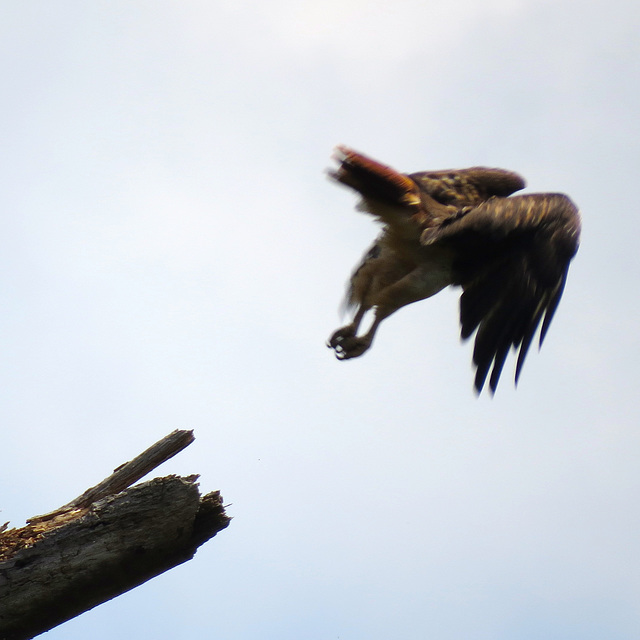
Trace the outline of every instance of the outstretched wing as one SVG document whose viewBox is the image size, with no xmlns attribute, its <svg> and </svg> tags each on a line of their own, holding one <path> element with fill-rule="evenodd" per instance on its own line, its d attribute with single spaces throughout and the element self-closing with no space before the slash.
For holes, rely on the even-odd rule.
<svg viewBox="0 0 640 640">
<path fill-rule="evenodd" d="M 477 330 L 472 361 L 477 366 L 475 387 L 480 393 L 491 368 L 490 389 L 495 391 L 507 354 L 512 347 L 519 351 L 515 377 L 517 381 L 529 347 L 538 326 L 542 322 L 539 345 L 543 341 L 562 294 L 570 261 L 577 251 L 580 231 L 580 221 L 577 209 L 570 199 L 561 194 L 535 194 L 504 198 L 492 198 L 433 229 L 425 229 L 420 240 L 426 245 L 441 243 L 452 247 L 456 254 L 454 266 L 455 280 L 463 289 L 460 301 L 461 337 L 466 340 Z"/>
<path fill-rule="evenodd" d="M 502 169 L 482 167 L 474 167 L 465 169 L 420 172 L 409 174 L 410 178 L 424 191 L 437 201 L 446 205 L 453 205 L 457 207 L 476 206 L 493 196 L 506 197 L 525 187 L 525 180 L 516 173 Z"/>
</svg>

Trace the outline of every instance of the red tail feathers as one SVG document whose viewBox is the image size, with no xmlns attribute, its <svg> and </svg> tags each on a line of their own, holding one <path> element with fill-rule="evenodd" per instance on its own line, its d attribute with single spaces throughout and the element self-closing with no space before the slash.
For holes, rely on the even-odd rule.
<svg viewBox="0 0 640 640">
<path fill-rule="evenodd" d="M 338 170 L 330 173 L 331 177 L 339 182 L 356 190 L 366 198 L 371 198 L 389 204 L 397 204 L 405 206 L 415 206 L 420 204 L 421 200 L 417 185 L 411 178 L 365 156 L 345 146 L 340 145 L 336 148 L 334 156 L 339 164 Z"/>
</svg>

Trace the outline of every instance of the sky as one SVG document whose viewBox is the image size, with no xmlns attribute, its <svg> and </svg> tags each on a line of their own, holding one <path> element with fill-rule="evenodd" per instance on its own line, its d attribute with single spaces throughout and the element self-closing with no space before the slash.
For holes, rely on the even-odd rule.
<svg viewBox="0 0 640 640">
<path fill-rule="evenodd" d="M 640 5 L 630 0 L 398 0 L 394 3 L 362 0 L 76 1 L 29 0 L 0 7 L 2 243 L 0 254 L 0 414 L 4 430 L 0 452 L 0 520 L 18 526 L 69 501 L 174 429 L 194 429 L 196 443 L 156 470 L 155 475 L 200 473 L 201 491 L 221 490 L 233 522 L 185 564 L 51 631 L 50 640 L 123 637 L 309 640 L 535 640 L 636 640 L 640 635 L 640 443 L 638 387 L 640 363 L 637 182 L 640 99 Z M 458 291 L 449 290 L 400 311 L 382 324 L 372 351 L 354 361 L 338 362 L 324 343 L 341 322 L 340 303 L 350 271 L 377 233 L 375 221 L 354 210 L 356 196 L 331 184 L 325 174 L 335 144 L 346 144 L 406 172 L 485 165 L 514 170 L 526 177 L 529 192 L 558 191 L 570 194 L 584 216 L 581 248 L 570 269 L 564 296 L 541 351 L 529 353 L 517 389 L 513 386 L 514 357 L 508 359 L 495 397 L 472 392 L 471 343 L 459 344 Z"/>
</svg>

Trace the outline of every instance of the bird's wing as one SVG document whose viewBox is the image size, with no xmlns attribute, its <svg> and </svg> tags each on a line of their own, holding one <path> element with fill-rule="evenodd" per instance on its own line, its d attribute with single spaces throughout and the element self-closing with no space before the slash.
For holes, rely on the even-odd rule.
<svg viewBox="0 0 640 640">
<path fill-rule="evenodd" d="M 465 169 L 420 172 L 409 174 L 409 177 L 417 183 L 419 187 L 440 203 L 460 207 L 477 205 L 493 196 L 506 197 L 519 190 L 523 189 L 525 185 L 524 179 L 516 173 L 502 169 L 481 167 L 474 167 Z"/>
<path fill-rule="evenodd" d="M 493 198 L 434 228 L 424 230 L 420 241 L 427 246 L 436 243 L 452 247 L 455 252 L 455 281 L 463 287 L 460 303 L 461 337 L 466 340 L 477 330 L 472 361 L 477 366 L 475 387 L 480 393 L 491 366 L 490 389 L 495 391 L 506 356 L 511 348 L 519 349 L 515 378 L 517 382 L 525 357 L 538 325 L 542 322 L 539 344 L 543 341 L 562 294 L 570 262 L 578 248 L 580 225 L 578 210 L 569 198 L 561 194 L 534 194 L 505 198 Z"/>
</svg>

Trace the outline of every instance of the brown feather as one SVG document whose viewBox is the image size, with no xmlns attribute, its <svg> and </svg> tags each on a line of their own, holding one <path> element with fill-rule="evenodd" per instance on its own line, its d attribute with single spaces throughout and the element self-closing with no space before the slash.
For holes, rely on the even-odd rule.
<svg viewBox="0 0 640 640">
<path fill-rule="evenodd" d="M 461 285 L 460 311 L 461 337 L 467 339 L 476 333 L 473 356 L 476 368 L 475 387 L 480 393 L 490 372 L 489 388 L 495 392 L 507 355 L 512 348 L 518 350 L 515 378 L 517 382 L 532 339 L 541 322 L 540 345 L 545 336 L 562 294 L 570 261 L 577 251 L 580 232 L 580 219 L 576 206 L 563 194 L 510 195 L 524 187 L 524 180 L 518 174 L 500 169 L 474 167 L 469 169 L 421 172 L 405 175 L 345 147 L 338 147 L 339 168 L 330 176 L 360 193 L 363 200 L 359 208 L 376 216 L 384 224 L 382 233 L 351 276 L 348 302 L 359 307 L 353 323 L 335 332 L 328 343 L 341 359 L 356 357 L 369 348 L 379 322 L 402 306 L 429 297 L 448 285 Z M 357 332 L 362 314 L 375 307 L 376 318 L 368 333 L 358 337 Z"/>
</svg>

